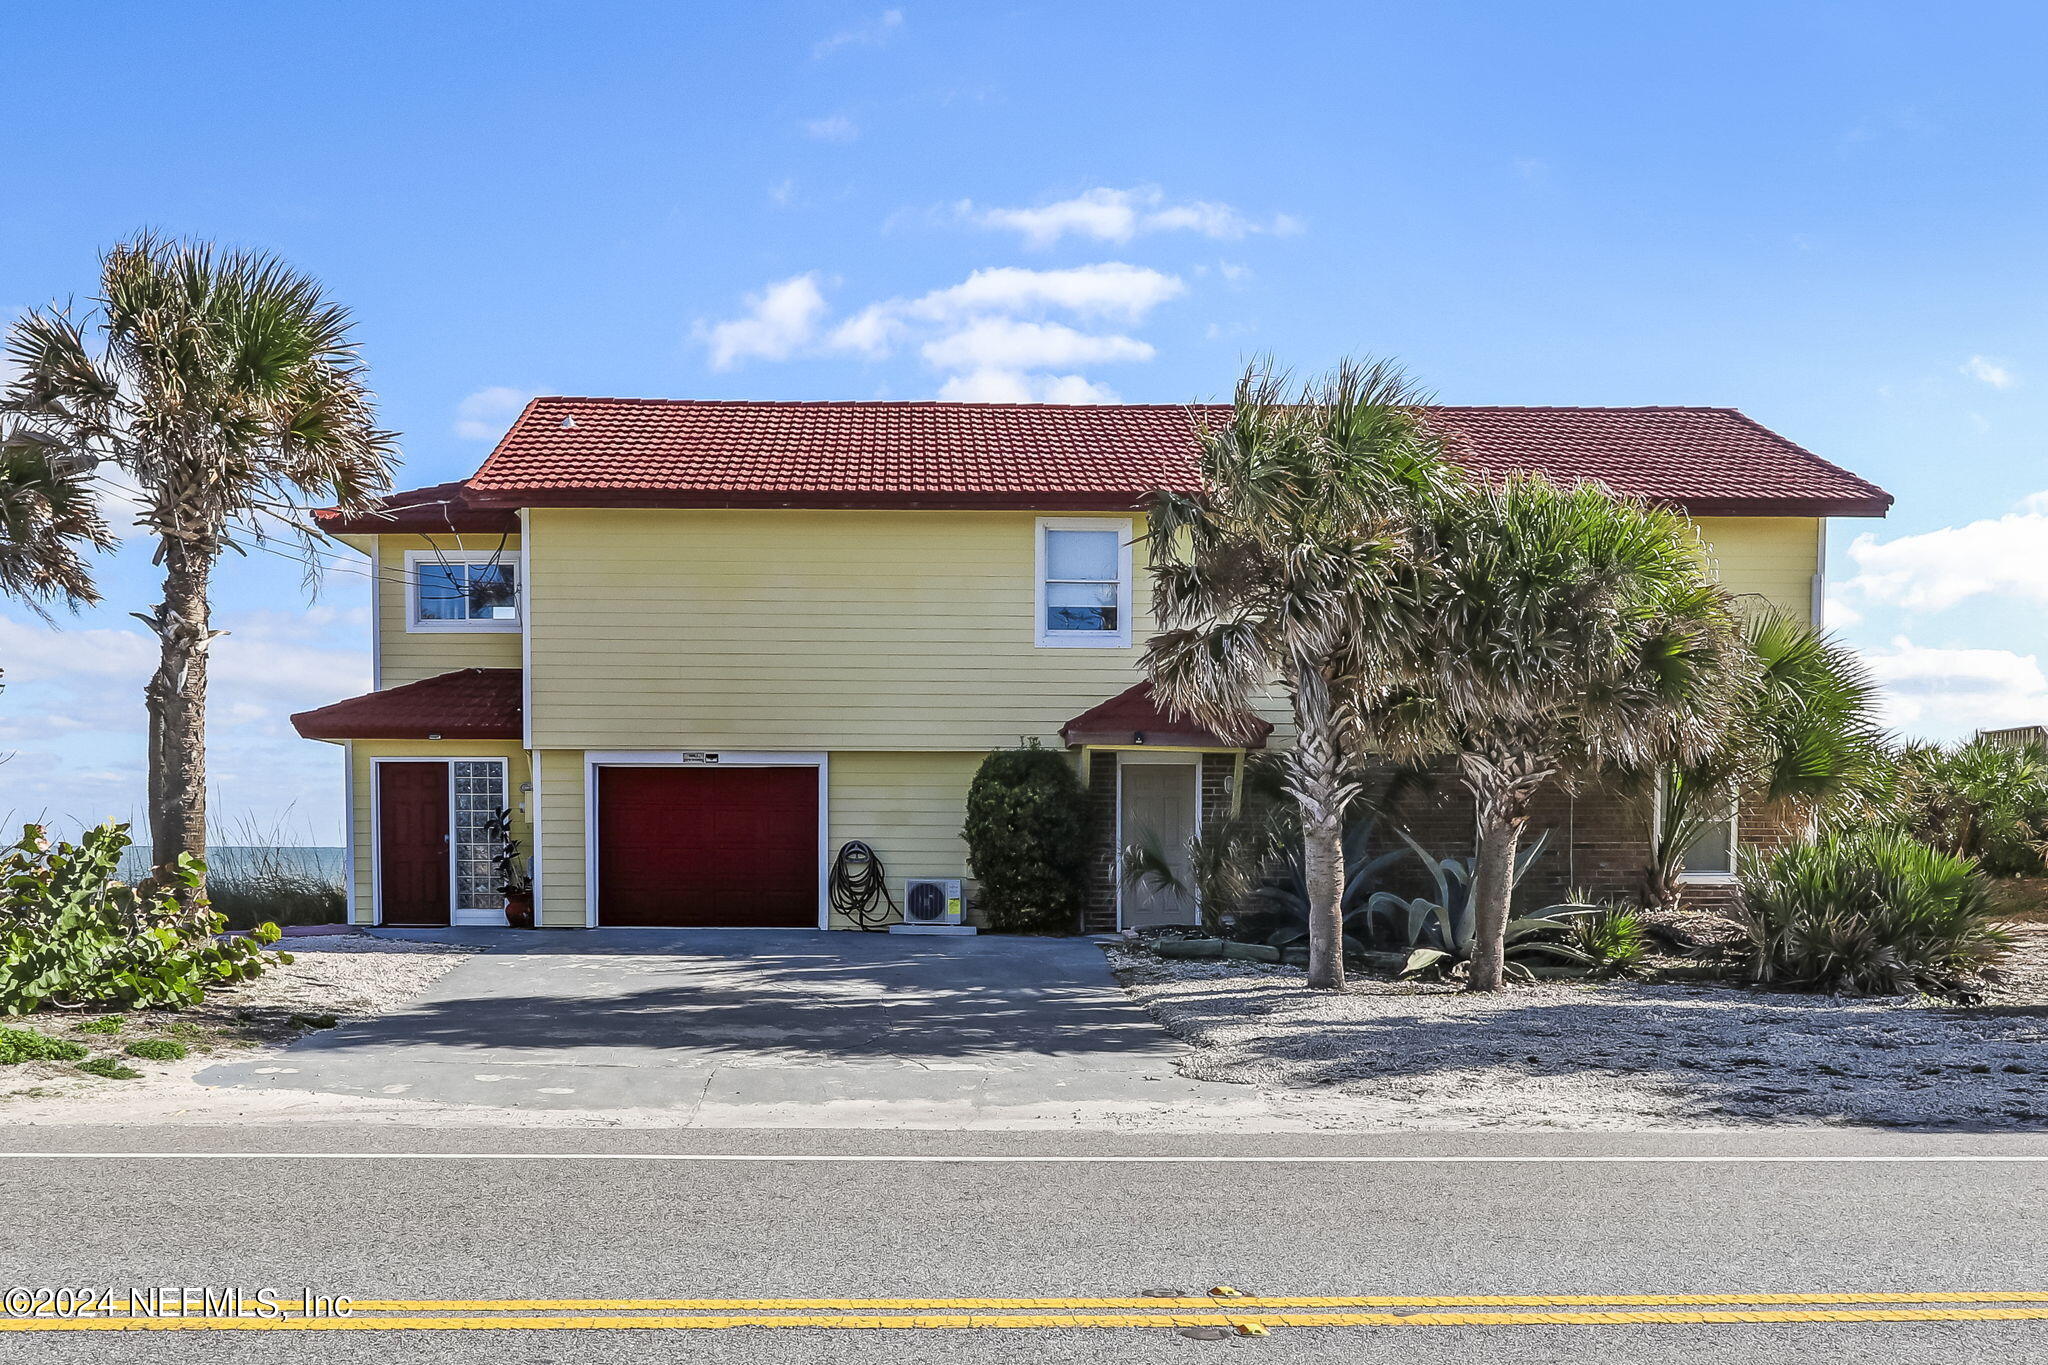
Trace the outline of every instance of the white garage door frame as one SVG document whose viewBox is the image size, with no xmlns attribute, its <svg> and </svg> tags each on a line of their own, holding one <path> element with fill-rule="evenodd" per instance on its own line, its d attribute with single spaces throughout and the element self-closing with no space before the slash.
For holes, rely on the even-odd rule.
<svg viewBox="0 0 2048 1365">
<path fill-rule="evenodd" d="M 814 767 L 817 773 L 818 929 L 830 928 L 829 869 L 829 754 L 821 752 L 725 751 L 585 751 L 584 777 L 586 928 L 598 928 L 601 891 L 599 884 L 598 769 L 605 767 L 681 767 L 711 769 L 785 767 Z"/>
</svg>

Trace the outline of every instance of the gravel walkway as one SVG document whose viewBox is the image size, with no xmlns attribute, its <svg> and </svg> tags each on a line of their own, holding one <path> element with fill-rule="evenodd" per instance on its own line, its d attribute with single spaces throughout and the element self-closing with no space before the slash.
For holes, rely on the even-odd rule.
<svg viewBox="0 0 2048 1365">
<path fill-rule="evenodd" d="M 1299 969 L 1213 961 L 1166 961 L 1110 946 L 1111 965 L 1132 995 L 1194 1050 L 1180 1069 L 1198 1079 L 1259 1086 L 1318 1125 L 1440 1129 L 1483 1127 L 1604 1130 L 1820 1125 L 2007 1129 L 2048 1127 L 2048 935 L 2030 934 L 2006 984 L 1975 1009 L 1956 1009 L 1926 1000 L 1829 998 L 1715 986 L 1545 983 L 1480 997 L 1447 987 L 1363 980 L 1339 997 L 1308 991 Z"/>
</svg>

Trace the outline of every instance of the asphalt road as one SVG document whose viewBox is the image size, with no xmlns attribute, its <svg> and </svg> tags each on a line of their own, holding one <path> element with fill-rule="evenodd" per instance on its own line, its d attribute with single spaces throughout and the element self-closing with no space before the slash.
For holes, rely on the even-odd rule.
<svg viewBox="0 0 2048 1365">
<path fill-rule="evenodd" d="M 1258 1296 L 1730 1295 L 2048 1290 L 2048 1136 L 1807 1133 L 1756 1135 L 1284 1135 L 1209 1140 L 1064 1133 L 441 1131 L 297 1126 L 264 1128 L 13 1129 L 0 1132 L 0 1285 L 231 1285 L 316 1290 L 387 1301 L 675 1299 L 1098 1298 L 1229 1285 Z M 48 1362 L 722 1361 L 1139 1361 L 1253 1356 L 1274 1361 L 1828 1361 L 2048 1361 L 2048 1321 L 1807 1322 L 1566 1325 L 1527 1321 L 1481 1325 L 1272 1327 L 1266 1336 L 1191 1340 L 1166 1327 L 583 1329 L 364 1331 L 0 1332 L 0 1358 Z"/>
</svg>

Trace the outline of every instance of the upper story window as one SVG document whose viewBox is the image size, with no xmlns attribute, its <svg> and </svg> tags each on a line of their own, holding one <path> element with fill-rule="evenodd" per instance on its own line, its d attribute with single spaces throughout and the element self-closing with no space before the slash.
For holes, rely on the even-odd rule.
<svg viewBox="0 0 2048 1365">
<path fill-rule="evenodd" d="M 1130 521 L 1096 518 L 1041 518 L 1037 524 L 1036 643 L 1041 646 L 1126 647 L 1131 641 L 1132 554 Z"/>
<path fill-rule="evenodd" d="M 408 631 L 517 631 L 520 627 L 520 592 L 517 551 L 498 550 L 466 551 L 409 551 L 406 560 L 408 595 Z"/>
</svg>

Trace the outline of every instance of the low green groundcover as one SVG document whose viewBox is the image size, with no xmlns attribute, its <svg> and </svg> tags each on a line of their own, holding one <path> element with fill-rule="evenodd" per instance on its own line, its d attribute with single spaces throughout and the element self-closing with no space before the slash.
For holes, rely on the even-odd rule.
<svg viewBox="0 0 2048 1365">
<path fill-rule="evenodd" d="M 88 1050 L 79 1044 L 51 1038 L 30 1030 L 0 1027 L 0 1066 L 35 1061 L 76 1061 L 85 1057 Z"/>
</svg>

